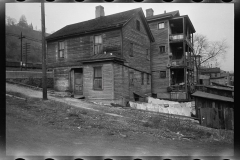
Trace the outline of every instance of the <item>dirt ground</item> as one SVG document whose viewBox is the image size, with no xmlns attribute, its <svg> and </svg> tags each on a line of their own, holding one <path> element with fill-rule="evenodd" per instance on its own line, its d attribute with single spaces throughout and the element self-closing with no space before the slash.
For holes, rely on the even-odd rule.
<svg viewBox="0 0 240 160">
<path fill-rule="evenodd" d="M 183 134 L 187 137 L 187 131 L 168 130 L 164 127 L 151 127 L 151 123 L 147 123 L 151 117 L 156 117 L 155 113 L 110 106 L 94 104 L 86 101 L 70 98 L 62 98 L 48 95 L 48 100 L 44 101 L 41 99 L 42 95 L 41 91 L 36 90 L 12 84 L 6 83 L 6 88 L 7 94 L 15 95 L 19 97 L 27 98 L 26 101 L 18 98 L 6 96 L 6 151 L 7 155 L 21 156 L 22 155 L 59 156 L 143 156 L 233 156 L 233 142 L 220 139 L 207 134 L 189 136 L 193 138 L 184 138 Z M 198 126 L 195 123 L 190 126 Z"/>
</svg>

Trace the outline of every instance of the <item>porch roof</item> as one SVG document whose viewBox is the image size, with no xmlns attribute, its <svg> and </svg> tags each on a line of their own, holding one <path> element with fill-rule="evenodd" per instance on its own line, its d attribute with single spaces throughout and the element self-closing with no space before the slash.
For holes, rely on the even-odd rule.
<svg viewBox="0 0 240 160">
<path fill-rule="evenodd" d="M 203 98 L 216 100 L 230 102 L 234 102 L 234 99 L 232 98 L 218 95 L 205 92 L 199 91 L 197 91 L 195 92 L 191 95 L 195 97 L 199 97 Z"/>
<path fill-rule="evenodd" d="M 100 54 L 94 55 L 88 58 L 81 60 L 79 61 L 83 63 L 94 62 L 98 62 L 102 61 L 113 60 L 122 61 L 122 62 L 126 60 L 120 55 L 116 54 L 106 53 L 108 54 Z"/>
</svg>

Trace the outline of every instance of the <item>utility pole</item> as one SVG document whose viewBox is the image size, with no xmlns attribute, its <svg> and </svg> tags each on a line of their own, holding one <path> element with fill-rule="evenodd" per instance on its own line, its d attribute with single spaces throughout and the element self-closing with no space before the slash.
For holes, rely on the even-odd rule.
<svg viewBox="0 0 240 160">
<path fill-rule="evenodd" d="M 44 4 L 44 0 L 42 0 L 41 5 L 41 14 L 42 30 L 42 76 L 43 74 L 42 81 L 43 96 L 43 100 L 47 100 L 47 88 L 46 81 L 47 83 L 46 68 L 46 52 L 45 37 L 45 15 Z"/>
<path fill-rule="evenodd" d="M 25 49 L 25 70 L 27 70 L 27 56 L 30 52 L 30 43 L 25 43 L 25 46 L 24 44 L 23 49 Z"/>
<path fill-rule="evenodd" d="M 24 36 L 22 36 L 22 32 L 21 31 L 21 35 L 19 39 L 21 39 L 21 55 L 20 59 L 21 57 L 20 66 L 22 72 L 22 39 L 26 37 Z"/>
</svg>

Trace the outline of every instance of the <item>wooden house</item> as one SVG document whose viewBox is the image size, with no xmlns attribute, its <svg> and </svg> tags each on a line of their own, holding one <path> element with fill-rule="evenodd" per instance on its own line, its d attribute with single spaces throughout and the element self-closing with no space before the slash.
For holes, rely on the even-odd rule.
<svg viewBox="0 0 240 160">
<path fill-rule="evenodd" d="M 151 45 L 151 52 L 152 86 L 152 90 L 153 96 L 158 98 L 165 99 L 175 100 L 180 101 L 186 101 L 190 99 L 190 94 L 193 87 L 194 77 L 193 42 L 193 33 L 195 33 L 195 29 L 188 16 L 183 14 L 181 17 L 179 11 L 175 11 L 156 15 L 153 14 L 154 11 L 151 9 L 146 9 L 146 18 L 155 40 Z"/>
<path fill-rule="evenodd" d="M 143 12 L 141 8 L 131 10 L 111 15 L 105 16 L 103 6 L 96 6 L 96 17 L 90 20 L 66 26 L 46 38 L 47 42 L 47 60 L 48 68 L 52 68 L 54 73 L 54 89 L 60 91 L 69 91 L 73 93 L 75 97 L 84 97 L 89 100 L 110 103 L 126 104 L 128 100 L 136 101 L 147 95 L 151 94 L 150 48 L 150 44 L 155 41 L 151 32 Z"/>
<path fill-rule="evenodd" d="M 195 98 L 195 101 L 196 115 L 199 120 L 201 125 L 213 128 L 222 129 L 234 129 L 234 99 L 230 97 L 227 97 L 214 94 L 200 91 L 197 91 L 191 95 Z"/>
</svg>

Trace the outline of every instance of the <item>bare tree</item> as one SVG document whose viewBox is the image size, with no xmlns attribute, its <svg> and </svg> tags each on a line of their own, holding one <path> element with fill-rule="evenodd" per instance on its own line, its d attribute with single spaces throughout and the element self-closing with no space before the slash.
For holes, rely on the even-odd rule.
<svg viewBox="0 0 240 160">
<path fill-rule="evenodd" d="M 195 65 L 197 73 L 197 81 L 198 79 L 198 72 L 200 65 L 209 66 L 211 62 L 212 63 L 215 62 L 215 65 L 219 67 L 218 58 L 221 57 L 225 58 L 224 57 L 227 51 L 228 47 L 228 46 L 225 39 L 224 39 L 220 41 L 215 41 L 213 42 L 208 40 L 208 39 L 205 35 L 197 34 L 194 37 L 194 57 L 199 56 L 201 57 L 198 63 L 196 57 L 195 60 Z"/>
<path fill-rule="evenodd" d="M 9 17 L 11 16 L 6 16 L 6 23 L 8 26 L 15 25 L 16 25 L 17 22 L 16 19 Z"/>
</svg>

